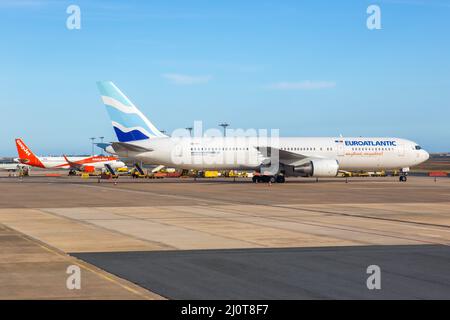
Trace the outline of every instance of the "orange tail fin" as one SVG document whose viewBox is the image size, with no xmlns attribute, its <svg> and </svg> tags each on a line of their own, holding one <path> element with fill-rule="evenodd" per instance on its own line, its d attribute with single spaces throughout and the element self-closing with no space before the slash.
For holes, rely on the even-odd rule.
<svg viewBox="0 0 450 320">
<path fill-rule="evenodd" d="M 37 156 L 34 155 L 34 154 L 26 145 L 21 139 L 17 139 L 15 140 L 20 162 L 31 166 L 39 167 L 43 168 L 45 167 Z"/>
</svg>

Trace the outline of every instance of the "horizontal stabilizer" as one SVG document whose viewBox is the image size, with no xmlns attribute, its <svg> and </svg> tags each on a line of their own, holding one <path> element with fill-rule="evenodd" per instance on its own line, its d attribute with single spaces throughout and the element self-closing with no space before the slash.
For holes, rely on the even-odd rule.
<svg viewBox="0 0 450 320">
<path fill-rule="evenodd" d="M 146 148 L 138 146 L 133 144 L 122 142 L 113 142 L 112 145 L 113 149 L 117 152 L 146 152 L 153 151 L 153 149 Z"/>
</svg>

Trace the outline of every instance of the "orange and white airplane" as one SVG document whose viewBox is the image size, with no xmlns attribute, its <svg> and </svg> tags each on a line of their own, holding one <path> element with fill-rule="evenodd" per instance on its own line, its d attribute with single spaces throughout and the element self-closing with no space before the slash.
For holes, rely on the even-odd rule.
<svg viewBox="0 0 450 320">
<path fill-rule="evenodd" d="M 21 139 L 15 139 L 19 157 L 18 159 L 20 163 L 35 167 L 50 169 L 62 169 L 76 171 L 93 172 L 93 171 L 105 168 L 106 163 L 114 169 L 120 168 L 125 166 L 125 163 L 121 161 L 116 157 L 108 156 L 73 157 L 37 157 L 26 145 Z"/>
</svg>

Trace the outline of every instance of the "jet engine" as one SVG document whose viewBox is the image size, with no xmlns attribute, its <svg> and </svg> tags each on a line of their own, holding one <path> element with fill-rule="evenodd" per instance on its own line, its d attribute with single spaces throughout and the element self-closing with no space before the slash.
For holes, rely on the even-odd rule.
<svg viewBox="0 0 450 320">
<path fill-rule="evenodd" d="M 90 173 L 95 172 L 95 167 L 93 166 L 83 166 L 82 169 L 82 171 L 86 173 Z"/>
<path fill-rule="evenodd" d="M 327 159 L 315 159 L 302 165 L 294 167 L 294 172 L 301 176 L 310 177 L 335 177 L 338 173 L 339 165 L 337 160 Z"/>
</svg>

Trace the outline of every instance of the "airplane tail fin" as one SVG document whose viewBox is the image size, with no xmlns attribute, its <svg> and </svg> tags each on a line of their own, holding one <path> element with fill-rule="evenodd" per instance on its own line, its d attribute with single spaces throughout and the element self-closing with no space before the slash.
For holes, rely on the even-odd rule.
<svg viewBox="0 0 450 320">
<path fill-rule="evenodd" d="M 23 141 L 23 140 L 19 138 L 15 139 L 15 140 L 20 162 L 26 164 L 33 166 L 44 168 L 45 167 L 42 163 L 40 159 L 31 151 Z"/>
<path fill-rule="evenodd" d="M 159 137 L 167 137 L 163 133 L 159 131 L 137 107 L 110 81 L 99 81 L 97 84 L 99 90 L 104 104 L 110 117 L 117 137 L 120 142 L 126 142 L 135 141 Z"/>
</svg>

